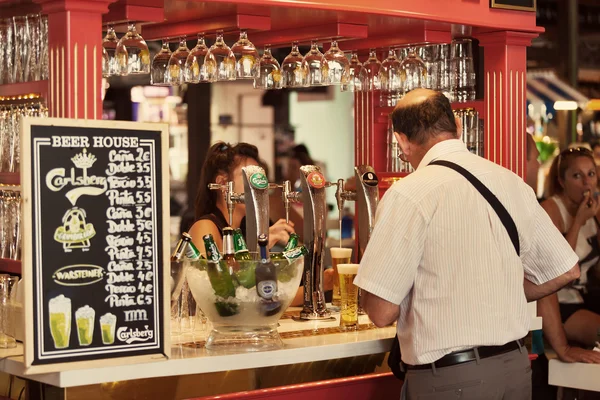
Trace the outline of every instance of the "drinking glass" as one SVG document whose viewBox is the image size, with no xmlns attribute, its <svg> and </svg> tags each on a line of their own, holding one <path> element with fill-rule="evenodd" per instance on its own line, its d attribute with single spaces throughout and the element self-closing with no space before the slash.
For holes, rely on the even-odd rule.
<svg viewBox="0 0 600 400">
<path fill-rule="evenodd" d="M 9 246 L 8 258 L 15 260 L 20 260 L 21 240 L 21 198 L 19 192 L 13 191 L 9 203 L 9 225 L 7 225 Z"/>
<path fill-rule="evenodd" d="M 9 229 L 8 225 L 10 222 L 10 218 L 9 191 L 0 190 L 0 221 L 2 221 L 2 225 L 0 227 L 0 258 L 8 259 L 10 250 L 9 237 L 8 233 Z"/>
<path fill-rule="evenodd" d="M 352 248 L 343 248 L 339 247 L 330 249 L 332 262 L 332 266 L 334 271 L 333 292 L 332 299 L 332 305 L 339 307 L 341 304 L 341 300 L 340 283 L 338 267 L 339 264 L 348 264 L 351 262 Z"/>
<path fill-rule="evenodd" d="M 40 18 L 40 33 L 41 37 L 40 41 L 42 46 L 41 56 L 40 77 L 43 81 L 44 80 L 48 79 L 49 73 L 48 45 L 48 16 L 43 14 Z"/>
<path fill-rule="evenodd" d="M 361 76 L 362 86 L 364 91 L 372 91 L 381 89 L 380 73 L 382 66 L 381 62 L 377 59 L 377 55 L 375 49 L 371 49 L 369 54 L 369 58 L 365 62 L 361 71 Z"/>
<path fill-rule="evenodd" d="M 289 88 L 305 87 L 306 86 L 308 71 L 305 64 L 303 64 L 303 57 L 298 48 L 298 42 L 293 42 L 291 52 L 286 57 L 281 64 L 282 78 L 282 87 Z"/>
<path fill-rule="evenodd" d="M 246 30 L 241 30 L 239 40 L 233 45 L 231 49 L 236 58 L 236 73 L 237 79 L 255 79 L 258 73 L 258 66 L 259 54 L 255 46 L 249 41 Z"/>
<path fill-rule="evenodd" d="M 338 85 L 349 80 L 349 62 L 345 55 L 338 46 L 337 41 L 332 41 L 329 50 L 324 55 L 323 76 L 325 84 L 333 84 Z"/>
<path fill-rule="evenodd" d="M 51 334 L 56 349 L 63 349 L 69 347 L 71 328 L 71 311 L 72 307 L 70 298 L 68 298 L 61 294 L 49 300 L 49 305 L 48 309 Z"/>
<path fill-rule="evenodd" d="M 29 35 L 28 31 L 27 18 L 23 16 L 13 17 L 14 43 L 14 52 L 15 56 L 14 59 L 13 82 L 15 83 L 24 82 L 28 74 L 29 58 Z"/>
<path fill-rule="evenodd" d="M 436 90 L 438 89 L 437 76 L 437 63 L 436 65 L 437 54 L 439 50 L 439 45 L 426 45 L 418 48 L 417 53 L 419 57 L 423 62 L 425 66 L 427 75 L 424 87 L 429 89 Z"/>
<path fill-rule="evenodd" d="M 143 37 L 137 33 L 136 28 L 134 23 L 129 24 L 127 33 L 119 40 L 115 52 L 118 63 L 118 69 L 119 75 L 136 74 L 143 74 L 150 73 L 150 67 L 151 63 L 149 49 Z"/>
<path fill-rule="evenodd" d="M 0 78 L 6 84 L 14 83 L 14 64 L 15 60 L 14 37 L 14 30 L 12 20 L 7 19 L 0 21 L 0 39 L 4 45 L 0 46 L 0 50 L 3 54 L 4 62 L 4 68 L 2 76 Z"/>
<path fill-rule="evenodd" d="M 167 83 L 176 86 L 185 83 L 185 67 L 186 61 L 190 53 L 189 49 L 187 48 L 186 37 L 180 37 L 179 45 L 175 52 L 173 52 L 168 63 L 168 72 L 165 78 Z"/>
<path fill-rule="evenodd" d="M 475 78 L 474 65 L 472 53 L 472 39 L 464 38 L 453 40 L 451 46 L 451 86 L 453 91 L 454 101 L 463 102 L 475 99 Z"/>
<path fill-rule="evenodd" d="M 235 56 L 231 50 L 224 41 L 223 36 L 223 31 L 217 31 L 216 42 L 210 47 L 209 52 L 215 60 L 216 64 L 216 80 L 221 81 L 236 80 L 236 61 Z"/>
<path fill-rule="evenodd" d="M 6 54 L 10 49 L 6 46 L 1 46 L 0 49 L 0 85 L 4 83 L 5 78 L 4 77 L 6 68 L 5 67 L 5 63 L 7 60 Z M 7 31 L 7 25 L 6 20 L 0 19 L 0 43 L 5 43 L 6 39 Z"/>
<path fill-rule="evenodd" d="M 352 52 L 349 64 L 349 69 L 348 80 L 342 83 L 340 87 L 341 91 L 358 92 L 362 91 L 361 72 L 363 68 L 362 62 L 360 63 L 357 52 Z"/>
<path fill-rule="evenodd" d="M 282 89 L 282 80 L 281 69 L 279 63 L 271 54 L 270 45 L 266 45 L 262 56 L 259 62 L 258 70 L 258 74 L 254 81 L 254 88 L 259 89 Z"/>
<path fill-rule="evenodd" d="M 354 283 L 354 279 L 358 272 L 359 264 L 351 264 L 338 264 L 338 269 L 341 299 L 340 326 L 345 330 L 358 330 L 358 288 Z"/>
<path fill-rule="evenodd" d="M 303 63 L 307 71 L 308 71 L 307 86 L 319 86 L 323 85 L 325 80 L 323 74 L 323 66 L 325 63 L 324 57 L 319 49 L 316 41 L 311 41 L 311 48 L 308 53 L 304 56 Z"/>
<path fill-rule="evenodd" d="M 216 79 L 216 61 L 213 55 L 210 53 L 208 48 L 205 43 L 204 34 L 198 34 L 198 39 L 197 44 L 190 52 L 186 61 L 186 81 L 189 83 L 203 83 L 214 82 Z"/>
<path fill-rule="evenodd" d="M 396 53 L 393 49 L 389 49 L 388 56 L 383 62 L 380 70 L 379 77 L 381 84 L 381 88 L 382 92 L 380 101 L 382 106 L 394 106 L 401 96 L 403 87 L 402 83 L 401 64 L 400 60 L 397 58 Z"/>
<path fill-rule="evenodd" d="M 403 83 L 403 92 L 406 93 L 414 89 L 425 87 L 427 76 L 427 71 L 424 63 L 416 54 L 414 48 L 410 48 L 407 57 L 402 60 L 401 67 L 401 71 Z"/>
<path fill-rule="evenodd" d="M 435 73 L 437 74 L 437 89 L 441 92 L 451 101 L 453 101 L 453 96 L 450 79 L 452 73 L 451 70 L 450 49 L 450 45 L 446 44 L 440 44 L 438 50 L 435 63 L 436 67 Z"/>
<path fill-rule="evenodd" d="M 15 284 L 19 281 L 17 277 L 13 277 L 7 274 L 0 274 L 0 348 L 12 348 L 16 347 L 15 332 L 15 319 L 13 297 L 13 291 L 16 288 Z"/>
<path fill-rule="evenodd" d="M 108 25 L 106 35 L 103 39 L 102 46 L 107 56 L 107 63 L 106 68 L 103 68 L 103 77 L 107 77 L 120 74 L 119 69 L 119 64 L 118 60 L 116 56 L 116 49 L 119 42 L 113 27 Z M 125 58 L 127 58 L 127 49 L 125 48 L 121 50 L 125 54 Z"/>
<path fill-rule="evenodd" d="M 82 346 L 87 346 L 91 344 L 93 340 L 94 327 L 95 323 L 95 310 L 87 305 L 78 308 L 75 313 L 79 345 Z"/>
<path fill-rule="evenodd" d="M 27 15 L 27 22 L 29 37 L 28 41 L 29 51 L 29 55 L 27 73 L 25 77 L 25 81 L 37 81 L 41 79 L 42 44 L 43 38 L 41 35 L 41 16 L 37 14 Z"/>
<path fill-rule="evenodd" d="M 167 86 L 171 85 L 167 81 L 166 77 L 169 63 L 172 53 L 169 47 L 168 39 L 162 40 L 162 47 L 160 51 L 156 54 L 152 61 L 150 81 L 151 85 L 160 86 Z"/>
</svg>

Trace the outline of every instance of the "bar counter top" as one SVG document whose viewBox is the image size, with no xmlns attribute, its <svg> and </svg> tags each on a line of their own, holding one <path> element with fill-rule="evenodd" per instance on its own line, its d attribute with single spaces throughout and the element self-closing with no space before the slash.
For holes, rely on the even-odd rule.
<svg viewBox="0 0 600 400">
<path fill-rule="evenodd" d="M 395 327 L 364 329 L 358 332 L 321 334 L 283 339 L 284 348 L 279 350 L 233 354 L 209 352 L 203 347 L 195 347 L 185 343 L 193 341 L 192 335 L 173 336 L 170 360 L 159 359 L 155 362 L 128 364 L 125 358 L 122 365 L 100 368 L 78 369 L 44 374 L 28 375 L 23 362 L 23 345 L 19 342 L 16 348 L 0 350 L 0 371 L 55 386 L 64 388 L 118 381 L 181 375 L 187 375 L 257 368 L 327 360 L 384 353 L 389 351 L 395 332 Z M 281 319 L 279 333 L 337 327 L 340 321 L 315 321 L 297 322 L 291 319 Z M 369 324 L 367 316 L 361 316 L 359 320 L 360 324 Z"/>
</svg>

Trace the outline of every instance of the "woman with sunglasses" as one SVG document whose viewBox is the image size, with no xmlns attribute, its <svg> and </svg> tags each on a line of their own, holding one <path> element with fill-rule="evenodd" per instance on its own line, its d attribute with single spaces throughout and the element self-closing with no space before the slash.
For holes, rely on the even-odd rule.
<svg viewBox="0 0 600 400">
<path fill-rule="evenodd" d="M 189 231 L 195 245 L 203 252 L 204 247 L 203 236 L 211 233 L 218 248 L 223 249 L 222 243 L 223 229 L 229 225 L 227 218 L 228 208 L 222 192 L 208 189 L 208 184 L 213 183 L 224 185 L 230 181 L 234 181 L 234 191 L 240 193 L 244 191 L 242 167 L 253 165 L 263 165 L 259 157 L 257 147 L 246 143 L 239 143 L 233 146 L 223 142 L 218 142 L 209 149 L 201 173 L 199 187 L 195 205 L 196 221 Z M 269 249 L 278 244 L 285 244 L 289 239 L 289 234 L 294 232 L 294 226 L 292 222 L 286 223 L 285 219 L 281 219 L 269 227 Z M 231 223 L 232 228 L 241 228 L 245 233 L 245 204 L 236 204 Z M 332 290 L 333 284 L 333 270 L 326 270 L 324 277 L 325 290 Z M 301 305 L 303 296 L 303 290 L 301 287 L 291 305 Z"/>
<path fill-rule="evenodd" d="M 600 235 L 599 222 L 600 200 L 598 196 L 598 180 L 593 154 L 588 148 L 566 148 L 553 162 L 548 175 L 546 194 L 549 198 L 541 204 L 556 226 L 564 235 L 578 256 L 581 273 L 580 278 L 570 286 L 562 289 L 557 293 L 561 316 L 567 339 L 590 347 L 594 344 L 600 324 L 600 315 L 594 312 L 598 307 L 587 295 L 588 274 L 595 274 L 600 256 Z"/>
</svg>

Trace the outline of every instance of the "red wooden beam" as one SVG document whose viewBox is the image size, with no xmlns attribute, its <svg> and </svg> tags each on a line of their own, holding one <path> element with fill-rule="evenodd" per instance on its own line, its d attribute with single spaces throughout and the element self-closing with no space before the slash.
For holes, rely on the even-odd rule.
<svg viewBox="0 0 600 400">
<path fill-rule="evenodd" d="M 267 16 L 261 16 L 241 14 L 232 14 L 203 20 L 197 20 L 147 25 L 143 27 L 143 36 L 145 40 L 156 40 L 168 37 L 190 36 L 194 36 L 199 33 L 212 33 L 219 30 L 227 31 L 236 31 L 242 29 L 262 31 L 271 29 L 271 19 Z"/>
<path fill-rule="evenodd" d="M 103 24 L 117 24 L 129 21 L 144 22 L 162 22 L 165 20 L 164 9 L 161 7 L 155 7 L 135 5 L 120 3 L 120 2 L 109 6 L 109 12 L 102 17 Z"/>
<path fill-rule="evenodd" d="M 371 48 L 379 49 L 383 49 L 391 47 L 398 47 L 410 44 L 439 43 L 450 43 L 452 39 L 451 31 L 442 31 L 423 29 L 409 30 L 411 31 L 404 30 L 400 32 L 393 32 L 380 36 L 348 41 L 344 44 L 344 50 L 367 50 Z"/>
<path fill-rule="evenodd" d="M 263 32 L 254 33 L 249 39 L 257 46 L 261 46 L 269 44 L 274 47 L 289 46 L 292 42 L 296 41 L 302 44 L 309 43 L 313 40 L 321 42 L 328 42 L 334 40 L 338 41 L 358 38 L 366 38 L 368 35 L 368 25 L 340 23 L 335 23 L 312 26 L 306 26 L 275 31 Z"/>
</svg>

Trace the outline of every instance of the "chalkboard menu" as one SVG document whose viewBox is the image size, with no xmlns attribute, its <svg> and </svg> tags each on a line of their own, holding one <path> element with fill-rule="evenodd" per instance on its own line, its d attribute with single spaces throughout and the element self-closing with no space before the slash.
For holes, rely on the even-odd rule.
<svg viewBox="0 0 600 400">
<path fill-rule="evenodd" d="M 536 12 L 536 0 L 490 0 L 490 7 L 495 8 L 508 9 L 512 10 L 527 11 L 531 11 Z"/>
<path fill-rule="evenodd" d="M 24 201 L 24 276 L 26 284 L 26 321 L 25 362 L 27 367 L 44 366 L 43 370 L 57 369 L 57 364 L 87 361 L 86 368 L 95 360 L 103 360 L 102 365 L 111 365 L 106 360 L 124 357 L 156 358 L 157 353 L 169 357 L 168 296 L 165 285 L 169 272 L 168 186 L 169 178 L 167 159 L 168 139 L 166 125 L 54 119 L 27 119 L 22 126 L 22 181 Z"/>
</svg>

